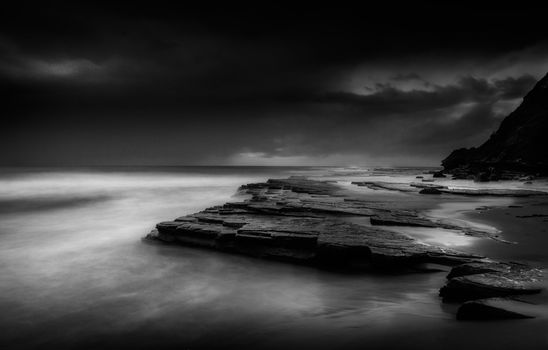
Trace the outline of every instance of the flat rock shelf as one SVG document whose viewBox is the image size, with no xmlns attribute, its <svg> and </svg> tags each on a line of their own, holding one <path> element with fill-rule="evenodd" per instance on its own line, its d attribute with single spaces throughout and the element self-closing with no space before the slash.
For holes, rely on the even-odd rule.
<svg viewBox="0 0 548 350">
<path fill-rule="evenodd" d="M 301 177 L 291 177 L 286 179 L 271 179 L 266 182 L 249 184 L 240 187 L 239 192 L 248 197 L 244 200 L 208 208 L 200 212 L 157 224 L 155 229 L 146 236 L 145 240 L 202 247 L 251 256 L 314 265 L 323 268 L 351 270 L 400 271 L 425 271 L 424 265 L 430 263 L 453 266 L 446 285 L 441 288 L 440 295 L 444 301 L 464 303 L 458 313 L 460 319 L 470 319 L 471 310 L 493 308 L 492 304 L 481 300 L 488 298 L 505 298 L 540 292 L 541 270 L 524 265 L 494 261 L 484 257 L 433 245 L 424 244 L 406 235 L 390 230 L 390 226 L 422 227 L 459 230 L 462 234 L 492 239 L 498 239 L 493 233 L 445 223 L 423 216 L 417 211 L 393 208 L 379 201 L 369 201 L 361 196 L 354 196 L 333 182 L 312 180 Z M 515 317 L 515 312 L 490 312 L 490 318 L 506 318 Z M 353 217 L 370 217 L 370 225 L 360 225 L 347 220 Z M 497 301 L 497 310 L 513 303 Z"/>
</svg>

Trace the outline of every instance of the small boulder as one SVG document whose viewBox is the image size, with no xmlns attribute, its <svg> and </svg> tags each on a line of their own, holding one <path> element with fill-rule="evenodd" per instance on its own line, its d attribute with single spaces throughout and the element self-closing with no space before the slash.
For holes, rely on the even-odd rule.
<svg viewBox="0 0 548 350">
<path fill-rule="evenodd" d="M 438 171 L 438 172 L 433 173 L 433 177 L 436 178 L 446 178 L 446 174 L 445 176 L 442 171 Z"/>
<path fill-rule="evenodd" d="M 505 319 L 522 319 L 532 318 L 536 317 L 530 314 L 534 312 L 535 305 L 522 302 L 518 300 L 507 298 L 489 298 L 487 299 L 483 299 L 465 302 L 459 308 L 457 312 L 457 320 L 482 320 Z"/>
<path fill-rule="evenodd" d="M 446 301 L 463 301 L 499 297 L 507 297 L 515 295 L 537 294 L 541 292 L 543 287 L 540 282 L 542 278 L 542 270 L 525 265 L 514 263 L 486 262 L 479 262 L 475 263 L 469 263 L 455 266 L 447 277 L 448 281 L 446 285 L 440 289 L 440 296 Z"/>
</svg>

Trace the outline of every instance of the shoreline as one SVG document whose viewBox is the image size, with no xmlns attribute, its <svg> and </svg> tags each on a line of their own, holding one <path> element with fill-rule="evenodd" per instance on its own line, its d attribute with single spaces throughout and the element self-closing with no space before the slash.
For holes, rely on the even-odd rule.
<svg viewBox="0 0 548 350">
<path fill-rule="evenodd" d="M 501 229 L 501 236 L 513 242 L 512 247 L 490 245 L 489 242 L 479 242 L 480 248 L 487 254 L 497 258 L 511 259 L 521 261 L 532 264 L 542 264 L 544 268 L 548 267 L 548 258 L 546 257 L 542 248 L 548 246 L 548 233 L 547 229 L 548 219 L 542 215 L 548 215 L 548 201 L 544 199 L 516 199 L 511 205 L 471 211 L 464 213 L 464 216 L 472 220 L 487 224 L 498 225 Z"/>
</svg>

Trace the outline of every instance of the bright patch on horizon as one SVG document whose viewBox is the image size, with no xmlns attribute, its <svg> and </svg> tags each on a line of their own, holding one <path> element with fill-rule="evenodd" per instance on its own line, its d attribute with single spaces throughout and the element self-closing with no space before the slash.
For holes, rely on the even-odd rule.
<svg viewBox="0 0 548 350">
<path fill-rule="evenodd" d="M 229 158 L 229 163 L 233 165 L 256 166 L 283 166 L 316 165 L 323 164 L 313 157 L 303 156 L 288 156 L 270 155 L 264 152 L 249 152 L 242 152 L 236 154 Z"/>
<path fill-rule="evenodd" d="M 366 154 L 344 153 L 316 154 L 289 156 L 272 154 L 256 151 L 247 151 L 234 154 L 228 158 L 227 165 L 240 166 L 347 166 L 351 165 L 356 166 L 393 166 L 400 163 L 404 165 L 435 166 L 430 159 L 415 157 L 404 156 L 400 157 L 390 157 L 370 156 Z"/>
<path fill-rule="evenodd" d="M 64 78 L 80 76 L 88 74 L 99 73 L 102 69 L 102 67 L 86 59 L 75 59 L 73 60 L 66 60 L 49 62 L 42 60 L 33 60 L 29 63 L 29 67 L 33 74 L 43 76 L 57 77 Z"/>
</svg>

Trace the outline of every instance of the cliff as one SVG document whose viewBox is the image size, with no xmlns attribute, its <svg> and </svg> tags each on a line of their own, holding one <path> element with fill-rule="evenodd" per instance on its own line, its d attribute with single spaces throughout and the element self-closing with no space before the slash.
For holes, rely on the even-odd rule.
<svg viewBox="0 0 548 350">
<path fill-rule="evenodd" d="M 535 85 L 535 86 L 524 98 L 520 106 L 503 120 L 498 130 L 480 147 L 467 149 L 463 148 L 453 151 L 442 163 L 444 171 L 452 173 L 459 177 L 463 177 L 482 174 L 485 179 L 516 175 L 548 175 L 548 74 Z"/>
</svg>

